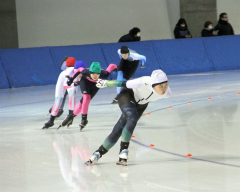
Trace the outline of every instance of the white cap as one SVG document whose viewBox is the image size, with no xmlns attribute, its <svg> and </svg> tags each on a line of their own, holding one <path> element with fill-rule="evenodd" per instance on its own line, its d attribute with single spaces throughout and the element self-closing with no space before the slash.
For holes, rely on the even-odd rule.
<svg viewBox="0 0 240 192">
<path fill-rule="evenodd" d="M 161 70 L 160 69 L 158 70 L 154 70 L 151 75 L 152 85 L 155 84 L 163 83 L 164 82 L 168 81 L 167 75 Z"/>
</svg>

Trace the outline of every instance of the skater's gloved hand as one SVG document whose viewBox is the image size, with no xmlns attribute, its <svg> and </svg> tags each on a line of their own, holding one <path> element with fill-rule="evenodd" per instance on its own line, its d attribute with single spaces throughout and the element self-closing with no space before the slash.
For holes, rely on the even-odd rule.
<svg viewBox="0 0 240 192">
<path fill-rule="evenodd" d="M 67 84 L 68 84 L 69 87 L 73 82 L 73 78 L 72 78 L 68 76 L 65 77 L 68 78 Z"/>
<path fill-rule="evenodd" d="M 106 80 L 98 79 L 96 86 L 99 88 L 103 88 L 108 86 L 107 85 L 108 80 Z"/>
<path fill-rule="evenodd" d="M 80 85 L 80 81 L 78 81 L 74 83 L 74 86 L 79 86 Z"/>
<path fill-rule="evenodd" d="M 145 68 L 145 65 L 144 67 L 141 63 L 140 68 Z"/>
</svg>

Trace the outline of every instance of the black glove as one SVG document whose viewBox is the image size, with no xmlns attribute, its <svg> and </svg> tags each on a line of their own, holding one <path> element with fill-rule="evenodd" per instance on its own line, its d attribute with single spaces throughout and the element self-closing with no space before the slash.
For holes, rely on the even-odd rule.
<svg viewBox="0 0 240 192">
<path fill-rule="evenodd" d="M 69 87 L 73 82 L 73 78 L 72 78 L 68 76 L 65 77 L 68 78 L 67 84 L 68 84 Z"/>
<path fill-rule="evenodd" d="M 74 83 L 74 86 L 79 86 L 80 85 L 80 81 L 78 81 Z"/>
</svg>

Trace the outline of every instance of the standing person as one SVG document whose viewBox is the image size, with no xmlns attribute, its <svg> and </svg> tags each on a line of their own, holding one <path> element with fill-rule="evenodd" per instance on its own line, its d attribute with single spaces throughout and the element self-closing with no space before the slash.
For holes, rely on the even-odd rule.
<svg viewBox="0 0 240 192">
<path fill-rule="evenodd" d="M 72 84 L 73 81 L 81 72 L 82 76 L 81 80 L 79 83 L 81 89 L 82 95 L 82 97 L 80 101 L 74 110 L 73 113 L 68 115 L 61 124 L 58 128 L 63 127 L 67 125 L 69 126 L 72 122 L 75 116 L 76 117 L 81 111 L 82 113 L 82 120 L 80 124 L 79 123 L 80 128 L 80 131 L 86 126 L 88 122 L 87 117 L 88 110 L 90 102 L 97 93 L 99 89 L 96 85 L 98 78 L 105 79 L 107 79 L 110 74 L 112 71 L 117 69 L 117 65 L 113 64 L 110 64 L 106 70 L 101 69 L 101 66 L 99 62 L 93 62 L 90 67 L 89 69 L 79 68 L 72 78 L 69 77 L 68 85 Z"/>
<path fill-rule="evenodd" d="M 214 30 L 218 30 L 218 36 L 229 35 L 234 35 L 234 31 L 231 25 L 228 21 L 228 17 L 227 13 L 221 13 L 219 16 L 219 20 L 217 25 L 215 26 Z"/>
<path fill-rule="evenodd" d="M 175 27 L 174 31 L 174 35 L 176 39 L 183 38 L 192 38 L 192 36 L 189 30 L 188 31 L 188 26 L 185 19 L 184 18 L 180 18 L 178 22 Z"/>
<path fill-rule="evenodd" d="M 118 51 L 119 56 L 121 60 L 120 59 L 120 63 L 118 67 L 118 73 L 117 80 L 120 81 L 126 81 L 130 79 L 137 69 L 140 60 L 140 63 L 141 61 L 140 68 L 144 68 L 145 66 L 146 61 L 146 57 L 137 53 L 137 52 L 130 49 L 126 46 L 122 46 Z M 117 90 L 117 95 L 113 100 L 112 104 L 116 104 L 118 101 L 118 95 L 120 92 L 122 88 L 123 87 L 118 87 Z"/>
<path fill-rule="evenodd" d="M 218 31 L 217 30 L 213 30 L 213 23 L 211 21 L 207 21 L 204 25 L 204 29 L 202 30 L 201 35 L 203 37 L 209 37 L 218 35 Z"/>
<path fill-rule="evenodd" d="M 156 70 L 152 72 L 151 76 L 146 76 L 132 80 L 126 81 L 115 81 L 99 80 L 97 84 L 99 88 L 110 86 L 124 87 L 119 95 L 119 107 L 122 111 L 122 115 L 114 127 L 110 135 L 106 138 L 101 146 L 95 151 L 90 159 L 84 164 L 88 165 L 96 163 L 97 161 L 113 147 L 121 136 L 121 140 L 119 157 L 119 161 L 117 161 L 117 165 L 127 165 L 128 153 L 128 149 L 130 140 L 137 123 L 144 111 L 147 107 L 150 101 L 155 101 L 160 99 L 167 98 L 171 95 L 171 91 L 168 85 L 168 79 L 165 73 L 161 70 Z"/>
<path fill-rule="evenodd" d="M 118 42 L 127 42 L 140 41 L 141 39 L 141 37 L 140 32 L 141 32 L 139 28 L 135 27 L 134 28 L 130 30 L 128 34 L 123 35 L 119 40 Z"/>
</svg>

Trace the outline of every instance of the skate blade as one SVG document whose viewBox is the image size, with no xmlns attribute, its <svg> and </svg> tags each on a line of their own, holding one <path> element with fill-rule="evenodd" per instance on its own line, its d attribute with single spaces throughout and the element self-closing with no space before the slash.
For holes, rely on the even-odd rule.
<svg viewBox="0 0 240 192">
<path fill-rule="evenodd" d="M 60 125 L 57 129 L 57 130 L 63 126 Z"/>
<path fill-rule="evenodd" d="M 84 126 L 80 126 L 80 132 L 83 130 Z"/>
<path fill-rule="evenodd" d="M 48 115 L 51 113 L 49 113 L 45 116 L 48 117 Z"/>
<path fill-rule="evenodd" d="M 117 165 L 127 166 L 127 161 L 117 161 L 116 164 Z"/>
<path fill-rule="evenodd" d="M 87 166 L 91 165 L 92 163 L 90 161 L 86 161 L 84 164 Z"/>
</svg>

